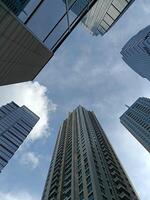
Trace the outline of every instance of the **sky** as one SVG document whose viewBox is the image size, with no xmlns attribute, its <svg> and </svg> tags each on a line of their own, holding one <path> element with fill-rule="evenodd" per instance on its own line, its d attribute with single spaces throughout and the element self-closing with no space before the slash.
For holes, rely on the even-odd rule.
<svg viewBox="0 0 150 200">
<path fill-rule="evenodd" d="M 150 4 L 149 0 L 136 0 L 134 3 L 109 32 L 104 36 L 94 37 L 87 32 L 82 25 L 78 26 L 58 50 L 53 57 L 38 76 L 34 82 L 29 82 L 7 86 L 0 87 L 0 106 L 5 104 L 13 100 L 21 106 L 24 104 L 41 117 L 40 120 L 24 143 L 16 153 L 5 168 L 0 175 L 0 200 L 40 200 L 41 198 L 49 166 L 58 131 L 60 125 L 67 116 L 69 111 L 71 111 L 80 104 L 89 110 L 93 110 L 106 133 L 110 141 L 126 171 L 141 200 L 149 200 L 150 192 L 150 159 L 149 154 L 144 148 L 120 123 L 119 118 L 126 110 L 125 104 L 130 105 L 139 97 L 146 97 L 150 98 L 149 81 L 141 77 L 123 62 L 120 52 L 125 43 L 140 30 L 149 24 L 150 12 Z"/>
</svg>

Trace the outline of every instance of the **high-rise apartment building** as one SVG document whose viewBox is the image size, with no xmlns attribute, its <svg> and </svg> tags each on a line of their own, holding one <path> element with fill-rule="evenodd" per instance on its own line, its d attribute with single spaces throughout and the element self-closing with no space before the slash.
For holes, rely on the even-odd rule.
<svg viewBox="0 0 150 200">
<path fill-rule="evenodd" d="M 96 36 L 100 34 L 103 35 L 114 25 L 127 10 L 131 5 L 134 1 L 135 0 L 98 0 L 89 12 L 85 15 L 81 21 L 85 26 L 92 34 Z M 76 14 L 80 13 L 79 12 L 79 6 L 76 6 L 72 8 L 72 11 Z M 81 0 L 80 3 L 80 7 L 84 6 L 84 5 L 86 1 L 85 0 Z M 70 2 L 70 4 L 75 0 L 67 0 L 67 1 L 69 5 Z M 66 1 L 66 0 L 62 0 L 65 1 Z"/>
<path fill-rule="evenodd" d="M 87 110 L 80 106 L 73 111 L 73 112 L 69 114 L 68 118 L 64 120 L 63 124 L 60 128 L 55 147 L 43 194 L 42 200 L 109 200 L 139 200 L 131 184 L 114 151 L 105 134 L 94 113 Z"/>
<path fill-rule="evenodd" d="M 150 26 L 147 26 L 147 27 L 143 29 L 130 39 L 123 48 L 121 52 L 122 56 L 122 58 L 126 63 L 130 67 L 137 73 L 144 78 L 148 79 L 150 82 Z"/>
<path fill-rule="evenodd" d="M 6 166 L 8 162 L 28 135 L 39 119 L 40 118 L 36 115 L 30 110 L 25 106 L 20 107 L 16 104 L 12 102 L 4 106 L 0 107 L 0 172 Z"/>
<path fill-rule="evenodd" d="M 0 0 L 0 66 L 0 85 L 4 85 L 21 82 L 32 80 L 34 79 L 47 63 L 59 47 L 81 20 L 84 16 L 91 8 L 95 4 L 97 0 L 85 1 L 84 6 L 80 7 L 81 0 L 75 0 L 71 5 L 67 5 L 61 0 L 42 0 L 38 1 L 20 0 Z M 75 15 L 72 11 L 72 9 L 77 6 L 79 11 L 78 15 Z"/>
<path fill-rule="evenodd" d="M 150 152 L 150 99 L 142 97 L 140 97 L 133 105 L 128 108 L 128 109 L 120 118 L 121 123 L 125 126 L 136 139 Z"/>
</svg>

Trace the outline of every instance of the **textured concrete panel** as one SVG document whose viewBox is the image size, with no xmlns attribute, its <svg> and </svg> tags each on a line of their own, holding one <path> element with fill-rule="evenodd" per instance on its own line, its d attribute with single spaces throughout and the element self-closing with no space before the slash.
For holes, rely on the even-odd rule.
<svg viewBox="0 0 150 200">
<path fill-rule="evenodd" d="M 52 56 L 53 54 L 30 32 L 26 29 L 26 27 L 14 16 L 8 12 L 5 8 L 0 5 L 0 85 L 5 85 L 10 84 L 27 81 L 33 80 L 35 77 L 45 65 Z"/>
</svg>

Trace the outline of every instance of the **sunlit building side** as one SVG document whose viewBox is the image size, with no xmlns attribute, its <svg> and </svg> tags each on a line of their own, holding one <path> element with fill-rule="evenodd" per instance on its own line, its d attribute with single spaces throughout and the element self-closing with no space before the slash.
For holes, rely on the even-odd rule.
<svg viewBox="0 0 150 200">
<path fill-rule="evenodd" d="M 96 36 L 100 34 L 100 35 L 104 35 L 120 18 L 127 10 L 131 5 L 134 1 L 135 0 L 98 0 L 97 2 L 87 14 L 83 17 L 82 22 L 85 26 L 92 34 Z M 80 6 L 73 8 L 72 7 L 72 11 L 76 14 L 78 14 L 78 9 L 84 5 L 86 1 L 85 0 L 81 0 L 80 2 Z M 75 0 L 67 0 L 68 4 L 70 4 Z M 64 1 L 66 0 L 62 0 Z"/>
</svg>

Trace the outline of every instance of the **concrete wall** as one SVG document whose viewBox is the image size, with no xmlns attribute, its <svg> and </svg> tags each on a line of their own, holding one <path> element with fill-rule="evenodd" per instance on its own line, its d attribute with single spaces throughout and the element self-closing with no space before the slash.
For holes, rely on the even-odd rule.
<svg viewBox="0 0 150 200">
<path fill-rule="evenodd" d="M 5 8 L 1 5 L 1 1 L 0 4 L 0 85 L 4 85 L 21 82 L 32 80 L 35 78 L 35 77 L 45 65 L 52 56 L 53 55 L 32 33 L 28 31 L 24 25 L 12 14 Z"/>
</svg>

